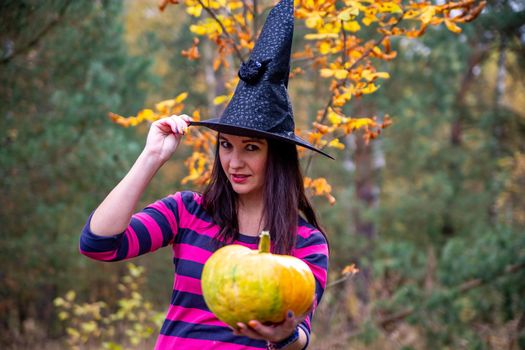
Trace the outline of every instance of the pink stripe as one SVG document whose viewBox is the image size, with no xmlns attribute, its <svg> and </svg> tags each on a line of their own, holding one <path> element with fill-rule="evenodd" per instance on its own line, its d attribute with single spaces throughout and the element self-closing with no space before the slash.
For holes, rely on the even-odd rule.
<svg viewBox="0 0 525 350">
<path fill-rule="evenodd" d="M 253 250 L 258 250 L 258 245 L 254 243 L 248 243 L 239 241 L 235 241 L 234 244 L 236 244 L 241 245 Z M 273 244 L 271 247 L 273 248 Z"/>
<path fill-rule="evenodd" d="M 212 238 L 216 236 L 219 231 L 219 226 L 214 224 L 210 225 L 210 223 L 200 219 L 196 216 L 187 211 L 182 202 L 179 206 L 179 210 L 180 226 L 186 228 L 190 228 L 197 233 L 205 235 Z"/>
<path fill-rule="evenodd" d="M 202 196 L 197 193 L 194 193 L 194 199 L 196 203 L 200 206 L 202 203 Z"/>
<path fill-rule="evenodd" d="M 314 233 L 318 231 L 306 226 L 299 226 L 298 229 L 298 234 L 305 239 L 309 237 Z"/>
<path fill-rule="evenodd" d="M 310 263 L 306 260 L 303 260 L 310 268 L 316 280 L 318 280 L 321 285 L 324 289 L 326 285 L 327 274 L 326 270 L 314 264 Z"/>
<path fill-rule="evenodd" d="M 84 251 L 80 248 L 80 253 L 86 256 L 95 260 L 102 261 L 109 261 L 115 258 L 117 254 L 117 250 L 106 252 L 90 252 Z"/>
<path fill-rule="evenodd" d="M 159 211 L 167 220 L 169 224 L 173 234 L 173 238 L 175 236 L 178 230 L 178 227 L 176 219 L 174 213 L 167 207 L 165 203 L 161 201 L 158 201 L 149 206 L 149 207 L 153 208 Z M 176 199 L 178 197 L 174 196 L 169 196 L 169 198 L 173 198 L 177 203 L 178 208 L 180 205 Z"/>
<path fill-rule="evenodd" d="M 178 291 L 187 292 L 195 294 L 202 295 L 202 292 L 200 280 L 190 277 L 178 275 L 176 275 L 174 283 L 174 289 Z"/>
<path fill-rule="evenodd" d="M 145 213 L 139 213 L 133 216 L 144 224 L 149 234 L 151 241 L 151 246 L 150 251 L 154 251 L 158 249 L 162 246 L 163 240 L 163 236 L 160 227 L 157 223 L 152 217 Z"/>
<path fill-rule="evenodd" d="M 311 325 L 310 318 L 308 315 L 308 318 L 307 316 L 305 320 L 304 320 L 308 327 L 308 329 L 312 330 L 311 329 Z"/>
<path fill-rule="evenodd" d="M 173 321 L 182 321 L 190 323 L 201 324 L 206 325 L 223 327 L 227 327 L 227 325 L 221 321 L 216 318 L 214 314 L 210 312 L 197 309 L 189 308 L 183 308 L 185 307 L 171 305 L 169 309 L 167 314 L 166 319 Z"/>
<path fill-rule="evenodd" d="M 303 258 L 310 255 L 317 254 L 321 254 L 327 256 L 328 254 L 328 248 L 326 244 L 318 244 L 320 245 L 315 245 L 309 246 L 302 248 L 295 249 L 293 253 L 294 256 L 299 258 Z"/>
<path fill-rule="evenodd" d="M 166 336 L 161 334 L 157 339 L 157 342 L 155 346 L 155 350 L 177 349 L 192 350 L 215 349 L 242 350 L 260 350 L 260 348 L 253 347 L 249 347 L 245 345 L 240 345 L 236 344 L 217 341 L 196 339 L 188 338 L 182 338 L 171 336 Z"/>
<path fill-rule="evenodd" d="M 128 242 L 128 251 L 126 256 L 126 260 L 128 258 L 135 257 L 138 255 L 139 251 L 139 246 L 138 239 L 135 232 L 130 225 L 128 227 L 125 233 L 125 237 L 127 238 Z"/>
<path fill-rule="evenodd" d="M 178 253 L 176 256 L 181 259 L 187 260 L 199 263 L 204 264 L 212 254 L 212 252 L 206 250 L 199 247 L 181 243 L 179 244 L 174 244 L 173 249 Z"/>
</svg>

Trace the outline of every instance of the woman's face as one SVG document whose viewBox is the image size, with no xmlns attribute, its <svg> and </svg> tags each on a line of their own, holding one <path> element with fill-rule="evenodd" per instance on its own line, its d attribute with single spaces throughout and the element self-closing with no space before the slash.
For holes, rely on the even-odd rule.
<svg viewBox="0 0 525 350">
<path fill-rule="evenodd" d="M 250 195 L 262 195 L 265 178 L 268 153 L 268 144 L 265 139 L 231 135 L 221 133 L 219 136 L 219 156 L 222 168 L 224 172 L 231 184 L 234 191 L 241 196 Z"/>
</svg>

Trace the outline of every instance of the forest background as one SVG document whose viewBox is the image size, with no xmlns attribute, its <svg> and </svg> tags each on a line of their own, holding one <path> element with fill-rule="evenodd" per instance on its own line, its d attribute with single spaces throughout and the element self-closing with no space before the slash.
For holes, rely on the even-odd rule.
<svg viewBox="0 0 525 350">
<path fill-rule="evenodd" d="M 361 93 L 346 102 L 342 114 L 356 121 L 376 116 L 377 129 L 363 127 L 343 135 L 327 149 L 338 161 L 304 157 L 308 177 L 319 180 L 311 185 L 312 198 L 331 242 L 330 282 L 314 321 L 312 349 L 525 349 L 525 113 L 525 5 L 518 0 L 489 1 L 473 22 L 447 26 L 430 26 L 417 37 L 392 36 L 390 44 L 397 57 L 377 63 L 375 70 L 389 73 L 373 76 L 373 94 Z M 205 119 L 219 114 L 230 91 L 224 87 L 239 65 L 234 53 L 224 59 L 230 66 L 214 71 L 215 45 L 198 31 L 197 6 L 170 5 L 160 11 L 158 1 L 3 1 L 0 5 L 0 174 L 2 179 L 0 217 L 0 346 L 6 349 L 45 348 L 151 348 L 172 290 L 172 267 L 169 248 L 127 263 L 103 264 L 78 255 L 78 236 L 88 215 L 131 166 L 144 144 L 148 121 L 124 129 L 127 120 L 107 113 L 139 117 L 139 112 L 169 98 L 183 112 Z M 338 70 L 297 70 L 312 58 L 295 56 L 290 91 L 298 126 L 306 130 L 325 107 L 334 89 L 328 78 Z M 141 206 L 182 188 L 194 187 L 199 162 L 185 161 L 195 153 L 191 145 L 185 145 L 156 176 L 143 199 Z M 312 27 L 297 21 L 294 51 L 308 44 Z M 371 39 L 374 34 L 363 25 L 356 35 Z"/>
</svg>

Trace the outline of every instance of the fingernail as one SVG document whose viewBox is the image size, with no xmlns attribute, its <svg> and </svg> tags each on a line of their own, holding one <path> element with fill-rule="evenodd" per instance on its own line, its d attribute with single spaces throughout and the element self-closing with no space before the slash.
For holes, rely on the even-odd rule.
<svg viewBox="0 0 525 350">
<path fill-rule="evenodd" d="M 291 311 L 288 311 L 288 315 L 287 313 L 288 318 L 292 318 L 293 314 Z"/>
</svg>

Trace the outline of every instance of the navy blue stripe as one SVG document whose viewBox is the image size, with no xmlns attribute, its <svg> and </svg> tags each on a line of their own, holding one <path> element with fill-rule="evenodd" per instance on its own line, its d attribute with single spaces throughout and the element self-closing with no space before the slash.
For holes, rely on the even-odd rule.
<svg viewBox="0 0 525 350">
<path fill-rule="evenodd" d="M 79 243 L 80 249 L 86 252 L 106 252 L 115 250 L 119 245 L 123 235 L 123 232 L 117 235 L 111 236 L 99 236 L 94 234 L 90 229 L 90 224 L 93 212 L 88 218 L 86 223 L 83 228 L 81 232 Z"/>
<path fill-rule="evenodd" d="M 168 209 L 174 214 L 177 225 L 178 226 L 180 221 L 178 209 L 178 204 L 174 197 L 172 196 L 164 198 L 161 200 Z"/>
<path fill-rule="evenodd" d="M 302 258 L 304 260 L 308 261 L 308 262 L 321 268 L 324 270 L 328 270 L 328 258 L 326 255 L 322 254 L 312 254 Z"/>
<path fill-rule="evenodd" d="M 117 251 L 117 255 L 116 256 L 112 261 L 119 261 L 125 259 L 128 253 L 129 245 L 127 237 L 124 235 L 120 245 Z"/>
<path fill-rule="evenodd" d="M 172 241 L 173 237 L 173 233 L 172 229 L 168 220 L 161 212 L 154 208 L 149 207 L 145 209 L 144 208 L 143 212 L 150 216 L 158 225 L 160 227 L 163 237 L 162 246 L 166 246 Z M 178 227 L 178 220 L 177 225 Z"/>
<path fill-rule="evenodd" d="M 150 251 L 152 242 L 149 232 L 145 225 L 139 220 L 133 217 L 132 217 L 130 225 L 134 231 L 139 243 L 139 250 L 138 255 L 144 254 Z"/>
<path fill-rule="evenodd" d="M 206 250 L 212 252 L 216 251 L 220 246 L 219 241 L 203 234 L 200 234 L 190 229 L 180 228 L 179 232 L 175 238 L 174 243 L 179 244 L 186 244 L 198 247 Z"/>
<path fill-rule="evenodd" d="M 202 270 L 204 266 L 203 264 L 188 260 L 175 258 L 174 257 L 173 262 L 176 267 L 176 271 L 177 275 L 180 275 L 197 279 L 200 279 L 202 274 Z"/>
<path fill-rule="evenodd" d="M 181 197 L 183 204 L 188 212 L 201 220 L 209 223 L 215 225 L 211 216 L 204 210 L 200 204 L 196 202 L 194 196 L 194 192 L 186 191 L 181 192 Z"/>
<path fill-rule="evenodd" d="M 321 285 L 317 279 L 315 279 L 316 287 L 315 292 L 317 301 L 319 304 L 321 300 L 324 293 L 324 289 Z"/>
<path fill-rule="evenodd" d="M 247 337 L 237 336 L 233 335 L 232 330 L 226 327 L 196 324 L 179 321 L 175 321 L 165 320 L 160 332 L 162 334 L 168 336 L 174 336 L 184 338 L 189 338 L 214 341 L 218 341 L 262 348 L 266 348 L 266 342 L 258 340 L 251 339 Z"/>
<path fill-rule="evenodd" d="M 327 244 L 327 242 L 324 236 L 318 231 L 312 234 L 306 239 L 299 235 L 298 234 L 297 239 L 296 248 L 303 248 L 309 246 Z"/>
<path fill-rule="evenodd" d="M 114 236 L 110 236 L 106 237 L 102 236 L 98 236 L 94 234 L 90 231 L 84 228 L 81 233 L 79 245 L 80 244 L 80 249 L 86 252 L 106 252 L 115 250 L 119 245 L 122 238 L 123 234 L 121 234 Z"/>
<path fill-rule="evenodd" d="M 311 330 L 308 326 L 305 320 L 297 325 L 302 328 L 308 338 L 310 337 L 310 334 Z M 309 314 L 310 318 L 310 322 L 311 321 L 312 313 Z"/>
<path fill-rule="evenodd" d="M 202 295 L 195 294 L 187 292 L 177 291 L 179 290 L 174 290 L 172 294 L 171 304 L 175 306 L 179 306 L 187 308 L 193 308 L 205 311 L 210 312 L 210 311 L 206 304 Z"/>
</svg>

